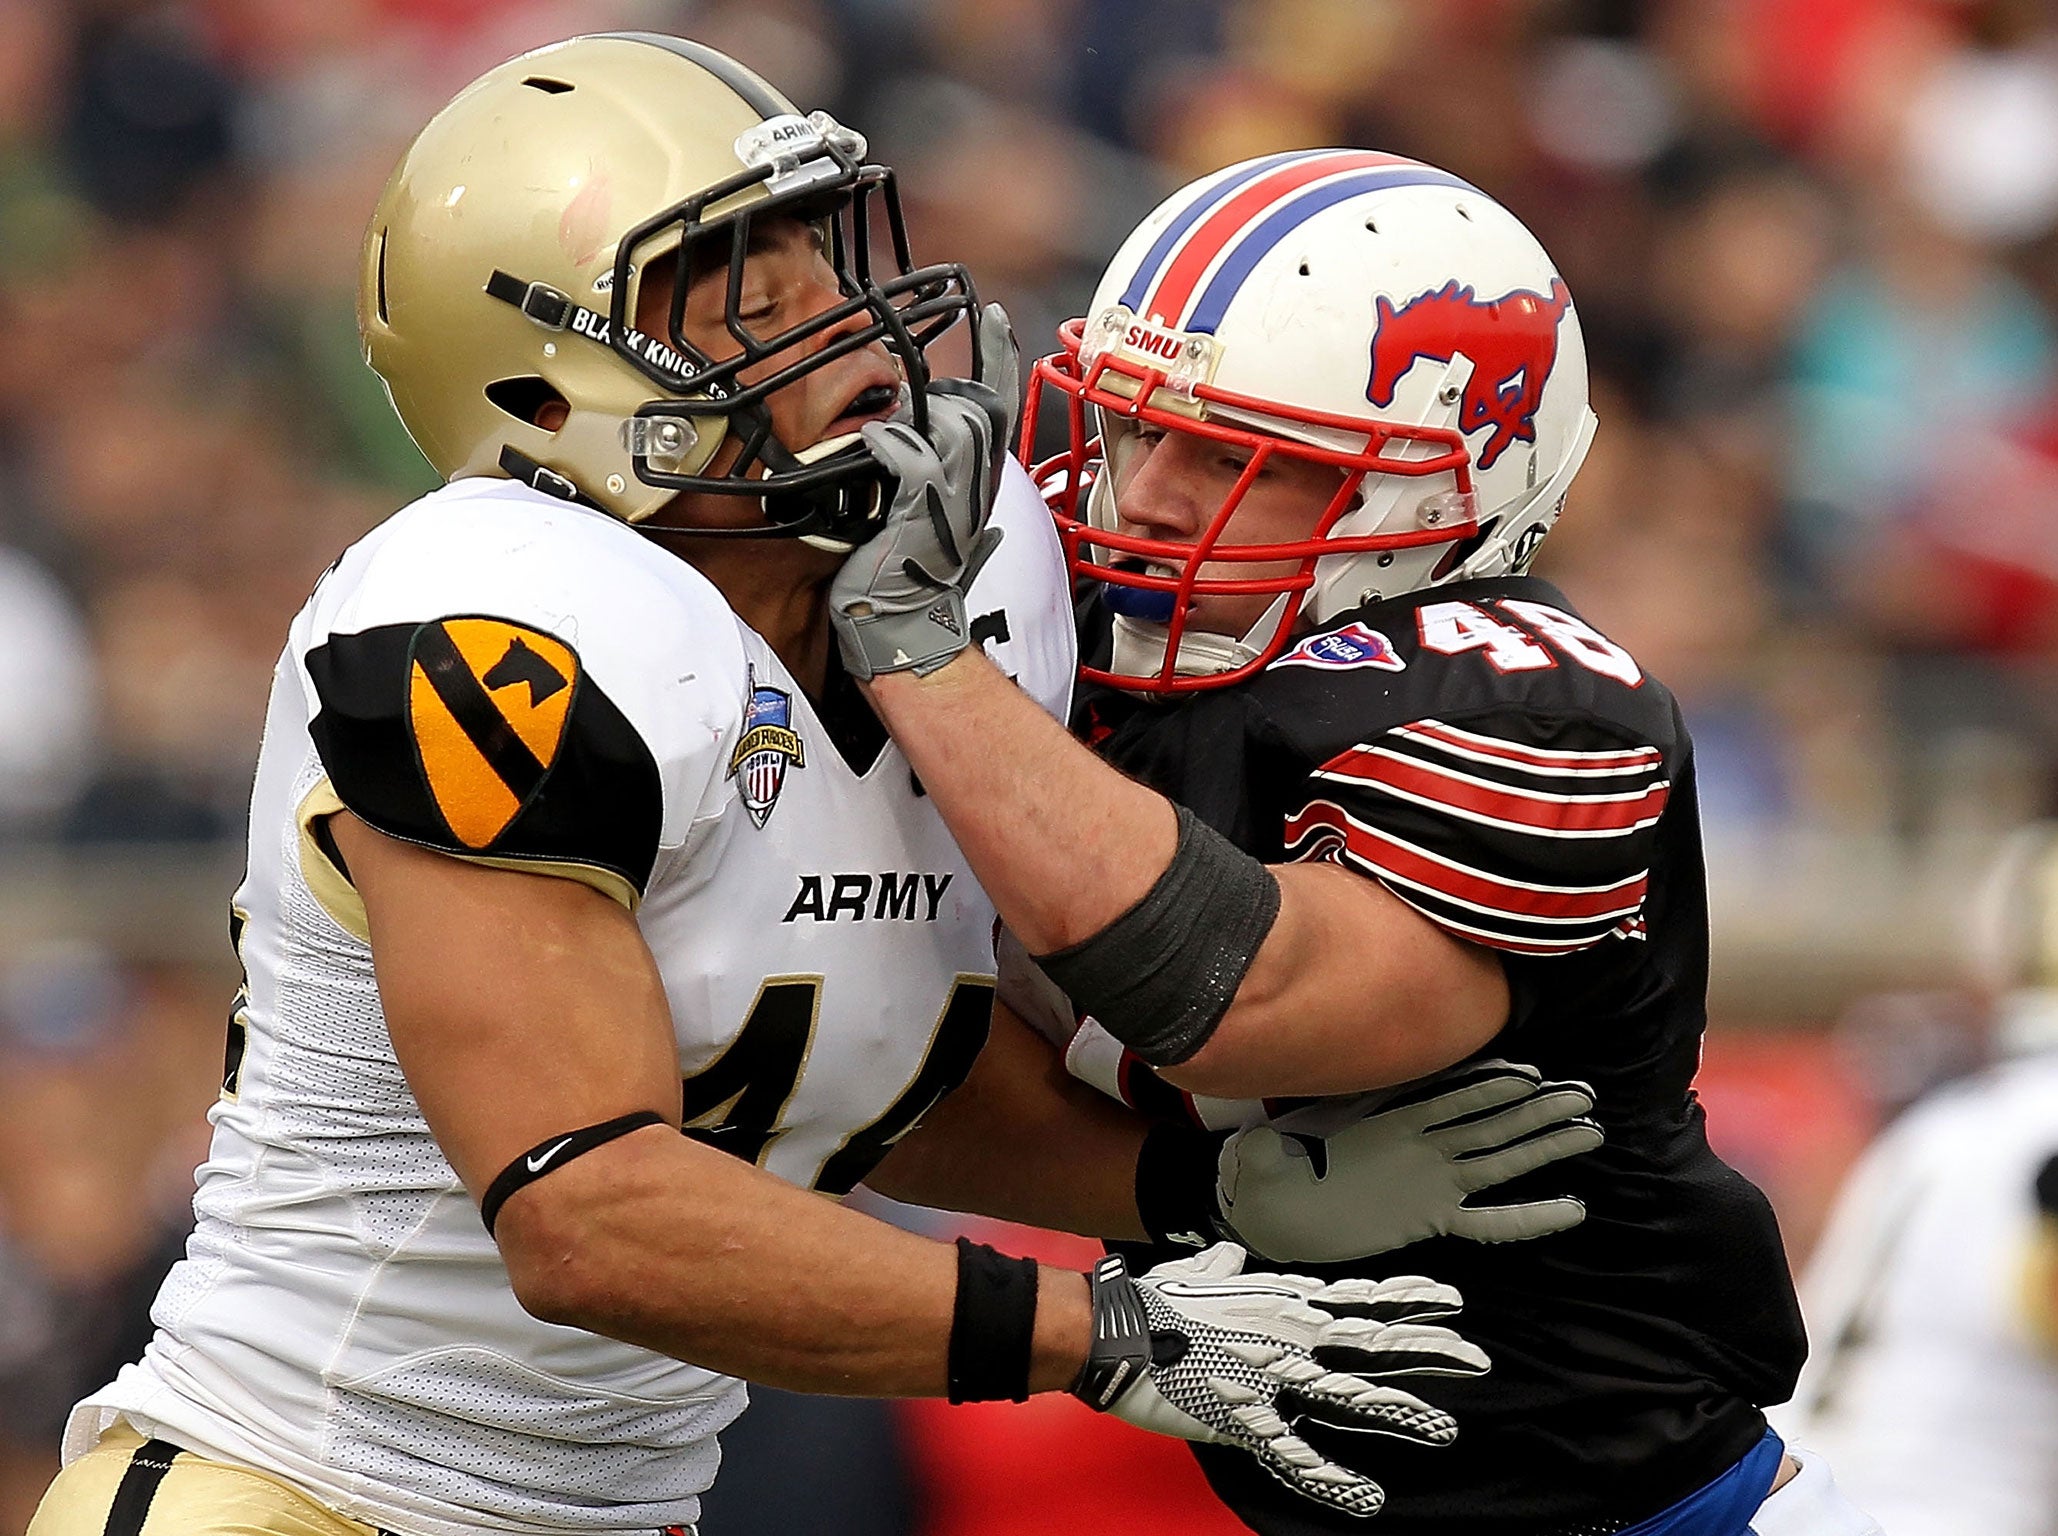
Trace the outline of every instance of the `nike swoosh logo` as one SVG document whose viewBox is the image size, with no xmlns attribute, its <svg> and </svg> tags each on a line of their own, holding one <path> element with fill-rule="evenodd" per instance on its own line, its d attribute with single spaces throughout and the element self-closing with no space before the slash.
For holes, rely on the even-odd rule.
<svg viewBox="0 0 2058 1536">
<path fill-rule="evenodd" d="M 526 1169 L 533 1174 L 541 1172 L 565 1147 L 569 1146 L 574 1138 L 567 1137 L 539 1154 L 529 1155 L 525 1160 Z"/>
</svg>

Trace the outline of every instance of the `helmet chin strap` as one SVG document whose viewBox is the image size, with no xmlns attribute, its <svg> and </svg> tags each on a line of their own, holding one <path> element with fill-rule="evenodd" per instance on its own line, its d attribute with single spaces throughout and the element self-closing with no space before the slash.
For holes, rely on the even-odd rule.
<svg viewBox="0 0 2058 1536">
<path fill-rule="evenodd" d="M 1515 540 L 1507 536 L 1507 530 L 1531 524 L 1530 511 L 1539 506 L 1550 508 L 1542 525 L 1547 529 L 1555 519 L 1557 506 L 1563 501 L 1586 456 L 1599 422 L 1591 408 L 1583 408 L 1582 420 L 1562 461 L 1545 481 L 1524 493 L 1512 507 L 1497 509 L 1483 515 L 1501 519 L 1492 540 L 1452 572 L 1449 580 L 1504 574 L 1513 567 Z"/>
<path fill-rule="evenodd" d="M 797 451 L 792 456 L 797 464 L 810 465 L 862 442 L 860 433 L 846 433 L 827 439 Z M 799 542 L 819 550 L 834 554 L 849 554 L 857 547 L 856 542 L 821 533 L 799 535 Z M 876 501 L 881 492 L 876 483 L 870 486 L 870 496 Z"/>
<path fill-rule="evenodd" d="M 1286 612 L 1289 595 L 1282 593 L 1271 603 L 1257 621 L 1241 638 L 1190 629 L 1182 629 L 1172 675 L 1183 677 L 1213 676 L 1255 661 L 1275 637 Z M 1112 619 L 1112 670 L 1122 674 L 1154 676 L 1161 671 L 1171 629 L 1169 625 L 1119 615 Z"/>
<path fill-rule="evenodd" d="M 586 494 L 569 478 L 543 465 L 509 445 L 503 445 L 498 458 L 498 467 L 510 478 L 539 492 L 598 511 L 606 510 L 600 503 Z"/>
</svg>

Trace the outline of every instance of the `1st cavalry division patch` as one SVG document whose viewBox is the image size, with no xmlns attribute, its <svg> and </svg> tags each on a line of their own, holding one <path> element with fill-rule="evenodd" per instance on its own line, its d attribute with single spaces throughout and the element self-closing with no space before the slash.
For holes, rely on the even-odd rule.
<svg viewBox="0 0 2058 1536">
<path fill-rule="evenodd" d="M 320 705 L 307 729 L 341 803 L 380 832 L 445 852 L 553 868 L 579 867 L 601 872 L 597 885 L 620 899 L 642 892 L 654 864 L 662 829 L 663 793 L 656 760 L 639 733 L 563 640 L 517 621 L 482 615 L 460 615 L 330 635 L 306 655 L 306 668 Z"/>
<path fill-rule="evenodd" d="M 545 780 L 562 745 L 580 678 L 576 653 L 552 636 L 501 619 L 450 618 L 422 626 L 415 632 L 409 668 L 407 723 L 425 781 L 439 812 L 457 839 L 469 849 L 485 849 L 507 828 Z"/>
</svg>

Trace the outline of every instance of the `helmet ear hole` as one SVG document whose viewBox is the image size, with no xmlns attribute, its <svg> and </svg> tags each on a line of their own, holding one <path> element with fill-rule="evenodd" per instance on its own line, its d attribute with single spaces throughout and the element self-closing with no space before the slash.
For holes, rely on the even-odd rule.
<svg viewBox="0 0 2058 1536">
<path fill-rule="evenodd" d="M 547 430 L 556 431 L 569 411 L 569 403 L 556 388 L 540 376 L 525 375 L 500 379 L 486 386 L 484 392 L 488 401 L 501 411 L 525 425 L 545 426 Z M 554 422 L 546 426 L 545 415 L 554 416 Z"/>
<path fill-rule="evenodd" d="M 1482 523 L 1473 534 L 1448 546 L 1429 577 L 1431 583 L 1442 580 L 1472 557 L 1491 538 L 1498 523 L 1498 518 L 1490 518 Z"/>
</svg>

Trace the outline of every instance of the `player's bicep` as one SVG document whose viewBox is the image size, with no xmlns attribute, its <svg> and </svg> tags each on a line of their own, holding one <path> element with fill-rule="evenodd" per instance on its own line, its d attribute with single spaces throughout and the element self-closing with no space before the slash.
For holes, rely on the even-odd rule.
<svg viewBox="0 0 2058 1536">
<path fill-rule="evenodd" d="M 1189 1061 L 1161 1069 L 1163 1078 L 1190 1093 L 1233 1098 L 1344 1094 L 1405 1082 L 1451 1065 L 1478 1050 L 1504 1026 L 1510 998 L 1503 968 L 1487 950 L 1452 937 L 1374 881 L 1334 865 L 1278 866 L 1280 910 L 1230 1009 L 1206 1043 Z"/>
<path fill-rule="evenodd" d="M 443 1151 L 476 1199 L 513 1158 L 546 1138 L 641 1110 L 655 1110 L 676 1125 L 680 1090 L 668 1008 L 655 963 L 630 912 L 595 889 L 575 881 L 484 867 L 389 838 L 345 811 L 330 818 L 329 830 L 364 904 L 381 1001 L 398 1061 Z"/>
<path fill-rule="evenodd" d="M 665 788 L 657 754 L 574 648 L 560 637 L 505 617 L 459 616 L 329 634 L 304 661 L 318 706 L 309 730 L 328 777 L 302 812 L 306 821 L 337 803 L 386 835 L 458 857 L 567 876 L 633 909 L 650 880 L 663 834 Z M 319 894 L 334 883 L 310 877 Z M 348 910 L 333 914 L 353 927 Z"/>
<path fill-rule="evenodd" d="M 1459 727 L 1432 719 L 1405 724 L 1332 757 L 1311 774 L 1304 802 L 1287 820 L 1283 833 L 1289 859 L 1332 862 L 1373 879 L 1435 925 L 1461 941 L 1523 956 L 1566 956 L 1614 938 L 1639 937 L 1657 826 L 1667 806 L 1672 780 L 1664 750 L 1579 719 L 1552 719 L 1512 714 Z"/>
<path fill-rule="evenodd" d="M 1657 832 L 1672 790 L 1667 750 L 1587 717 L 1502 709 L 1457 726 L 1432 718 L 1402 724 L 1328 757 L 1309 774 L 1299 803 L 1285 818 L 1280 915 L 1218 1033 L 1193 1060 L 1164 1074 L 1183 1088 L 1232 1096 L 1346 1092 L 1396 1082 L 1450 1065 L 1490 1040 L 1509 1019 L 1510 987 L 1498 956 L 1565 957 L 1616 939 L 1640 939 Z"/>
</svg>

